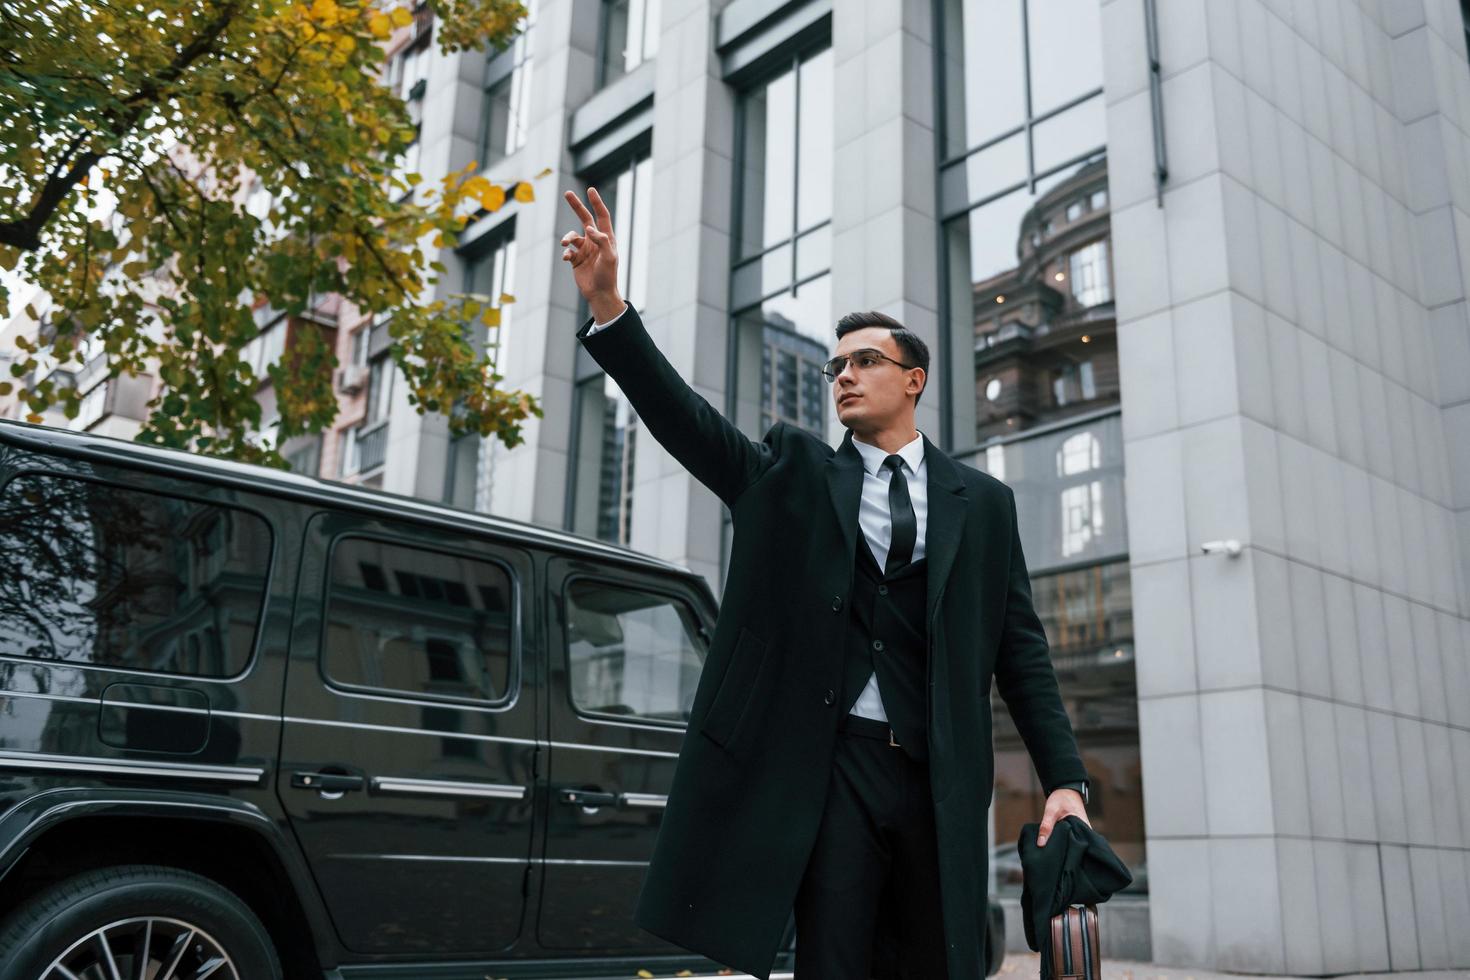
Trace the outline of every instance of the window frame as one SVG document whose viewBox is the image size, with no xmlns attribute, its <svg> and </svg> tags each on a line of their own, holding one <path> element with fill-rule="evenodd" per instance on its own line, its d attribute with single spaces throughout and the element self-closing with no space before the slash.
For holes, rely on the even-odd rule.
<svg viewBox="0 0 1470 980">
<path fill-rule="evenodd" d="M 604 388 L 609 377 L 579 343 L 573 357 L 571 415 L 567 431 L 569 452 L 563 503 L 562 529 L 624 547 L 631 545 L 631 533 L 628 540 L 600 535 L 596 526 L 589 530 L 577 531 L 579 482 L 589 477 L 581 465 L 581 441 L 583 437 L 583 398 L 605 397 Z M 648 162 L 648 184 L 652 184 L 652 145 L 639 139 L 595 166 L 579 173 L 577 177 L 583 188 L 609 184 L 616 189 L 623 175 L 631 175 L 632 208 L 625 212 L 618 210 L 628 204 L 614 196 L 612 207 L 615 212 L 628 214 L 626 229 L 632 233 L 630 240 L 619 243 L 625 255 L 636 265 L 633 248 L 640 248 L 637 223 L 634 213 L 649 191 L 638 178 L 639 167 Z M 626 503 L 629 527 L 632 521 L 631 502 L 633 487 L 623 486 L 616 505 L 620 516 Z M 642 304 L 644 299 L 631 288 L 624 288 L 624 296 L 639 305 L 640 316 L 646 318 L 650 313 Z M 578 296 L 577 323 L 586 320 L 592 314 L 585 298 Z M 641 429 L 636 411 L 628 401 L 633 420 L 626 431 L 635 433 Z M 629 280 L 627 286 L 632 287 L 631 265 L 620 266 L 620 276 Z"/>
<path fill-rule="evenodd" d="M 570 621 L 568 610 L 573 586 L 584 580 L 626 592 L 635 592 L 684 603 L 697 627 L 694 634 L 701 646 L 701 674 L 707 661 L 712 637 L 699 610 L 695 597 L 671 584 L 660 582 L 656 585 L 616 578 L 611 572 L 600 570 L 596 572 L 575 572 L 562 579 L 559 596 L 551 597 L 554 605 L 559 601 L 561 608 L 554 610 L 561 617 L 556 624 L 559 633 L 562 663 L 566 671 L 565 699 L 575 718 L 589 723 L 619 726 L 640 726 L 660 730 L 688 731 L 689 721 L 673 721 L 637 715 L 614 714 L 587 710 L 576 703 L 573 693 L 568 626 Z"/>
<path fill-rule="evenodd" d="M 237 682 L 251 673 L 260 655 L 276 572 L 280 559 L 280 537 L 274 524 L 263 510 L 237 502 L 223 503 L 197 493 L 183 493 L 172 490 L 136 487 L 127 483 L 90 474 L 80 474 L 36 466 L 25 466 L 7 475 L 0 483 L 0 497 L 9 492 L 16 479 L 29 475 L 33 475 L 91 483 L 111 489 L 163 496 L 192 503 L 242 511 L 256 517 L 264 524 L 269 540 L 267 564 L 262 579 L 261 599 L 249 648 L 240 669 L 236 673 L 219 675 L 157 670 L 89 662 L 54 660 L 0 654 L 0 662 L 39 664 L 85 670 L 97 670 L 148 678 L 176 678 L 193 682 L 216 683 Z"/>
<path fill-rule="evenodd" d="M 321 620 L 317 636 L 316 671 L 324 686 L 336 693 L 363 695 L 405 703 L 426 703 L 498 711 L 508 711 L 518 704 L 522 694 L 525 620 L 524 613 L 525 589 L 513 565 L 499 556 L 479 555 L 470 550 L 434 546 L 381 531 L 350 529 L 334 535 L 326 547 L 322 569 Z M 511 588 L 509 669 L 507 673 L 505 696 L 499 699 L 469 698 L 354 684 L 333 678 L 326 667 L 327 633 L 329 625 L 333 583 L 333 568 L 338 546 L 348 539 L 364 540 L 453 558 L 466 559 L 497 566 L 505 571 Z"/>
</svg>

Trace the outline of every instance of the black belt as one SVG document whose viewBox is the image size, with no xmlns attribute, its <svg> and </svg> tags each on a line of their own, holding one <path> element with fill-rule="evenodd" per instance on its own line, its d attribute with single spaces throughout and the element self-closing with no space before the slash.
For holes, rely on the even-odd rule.
<svg viewBox="0 0 1470 980">
<path fill-rule="evenodd" d="M 899 746 L 890 727 L 886 722 L 876 719 L 848 713 L 839 723 L 837 730 L 855 735 L 883 740 L 893 747 Z"/>
</svg>

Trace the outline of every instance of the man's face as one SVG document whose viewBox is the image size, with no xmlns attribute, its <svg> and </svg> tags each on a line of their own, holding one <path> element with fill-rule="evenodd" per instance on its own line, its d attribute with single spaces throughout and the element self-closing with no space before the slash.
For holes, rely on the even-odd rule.
<svg viewBox="0 0 1470 980">
<path fill-rule="evenodd" d="M 863 350 L 881 352 L 886 358 L 859 354 L 851 356 L 831 387 L 838 417 L 844 426 L 865 432 L 880 429 L 912 410 L 913 398 L 923 388 L 925 373 L 922 368 L 906 369 L 894 362 L 907 363 L 889 328 L 881 327 L 865 327 L 849 332 L 839 339 L 833 355 L 850 355 Z"/>
</svg>

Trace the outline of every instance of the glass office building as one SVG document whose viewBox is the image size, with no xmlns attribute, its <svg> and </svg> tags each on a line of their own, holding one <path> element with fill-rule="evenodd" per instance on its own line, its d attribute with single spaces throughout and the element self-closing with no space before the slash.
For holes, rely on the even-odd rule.
<svg viewBox="0 0 1470 980">
<path fill-rule="evenodd" d="M 479 158 L 501 180 L 553 169 L 530 201 L 478 215 L 446 262 L 445 288 L 513 292 L 515 313 L 501 330 L 504 383 L 536 394 L 545 411 L 514 450 L 449 437 L 443 418 L 416 415 L 389 376 L 364 382 L 350 459 L 375 459 L 374 483 L 620 543 L 687 564 L 720 589 L 729 553 L 729 514 L 667 455 L 573 335 L 587 314 L 555 242 L 574 225 L 560 193 L 596 186 L 615 211 L 623 294 L 638 304 L 651 335 L 684 378 L 755 440 L 779 419 L 837 444 L 843 434 L 819 371 L 844 312 L 881 309 L 925 337 L 935 358 L 916 424 L 944 451 L 1014 487 L 1034 597 L 1094 789 L 1088 815 L 1136 872 L 1135 885 L 1102 907 L 1113 955 L 1237 972 L 1319 974 L 1470 967 L 1470 772 L 1470 69 L 1460 0 L 1408 0 L 1393 4 L 1108 0 L 752 0 L 674 5 L 649 0 L 538 0 L 525 38 L 492 57 L 408 48 L 395 77 L 415 80 L 418 166 L 431 178 Z M 990 887 L 1008 910 L 1010 948 L 1021 949 L 1015 836 L 1042 812 L 1041 787 L 1002 701 L 994 695 L 997 760 Z M 382 358 L 368 331 L 352 358 Z"/>
</svg>

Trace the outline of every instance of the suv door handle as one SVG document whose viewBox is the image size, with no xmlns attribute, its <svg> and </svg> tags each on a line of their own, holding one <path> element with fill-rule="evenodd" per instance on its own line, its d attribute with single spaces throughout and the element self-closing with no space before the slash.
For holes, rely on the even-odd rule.
<svg viewBox="0 0 1470 980">
<path fill-rule="evenodd" d="M 365 781 L 362 776 L 323 772 L 295 772 L 290 779 L 293 788 L 313 789 L 324 794 L 340 794 L 347 791 L 359 791 L 364 789 Z"/>
<path fill-rule="evenodd" d="M 560 803 L 578 805 L 590 809 L 606 806 L 615 806 L 619 801 L 619 796 L 615 793 L 585 790 L 577 788 L 562 788 L 558 795 Z"/>
</svg>

